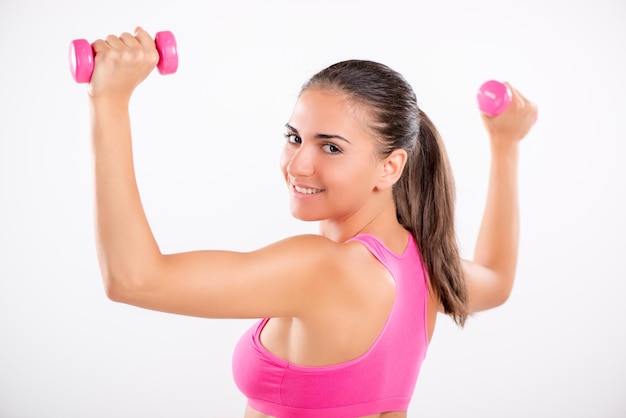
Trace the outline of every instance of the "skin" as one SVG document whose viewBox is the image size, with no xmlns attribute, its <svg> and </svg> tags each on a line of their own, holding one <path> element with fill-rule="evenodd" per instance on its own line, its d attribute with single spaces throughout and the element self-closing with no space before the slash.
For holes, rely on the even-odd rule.
<svg viewBox="0 0 626 418">
<path fill-rule="evenodd" d="M 305 367 L 328 365 L 354 359 L 368 350 L 382 329 L 395 299 L 395 284 L 386 269 L 359 243 L 342 243 L 361 232 L 375 235 L 398 254 L 407 246 L 408 234 L 397 222 L 391 191 L 406 161 L 406 152 L 399 150 L 382 160 L 376 156 L 374 135 L 363 127 L 368 112 L 348 105 L 346 97 L 329 91 L 307 90 L 298 98 L 286 128 L 286 141 L 280 164 L 289 195 L 291 212 L 298 219 L 319 221 L 321 234 L 292 237 L 252 252 L 208 251 L 162 254 L 149 226 L 140 200 L 134 170 L 128 105 L 134 89 L 150 74 L 159 59 L 151 36 L 141 29 L 94 42 L 96 67 L 89 88 L 95 181 L 96 240 L 103 283 L 110 299 L 148 309 L 207 318 L 271 318 L 260 338 L 271 353 Z M 511 292 L 517 259 L 519 222 L 517 190 L 518 145 L 534 122 L 537 108 L 512 87 L 513 101 L 505 113 L 496 118 L 482 117 L 491 143 L 491 172 L 485 212 L 472 261 L 463 261 L 472 313 L 503 304 Z M 429 337 L 433 332 L 440 305 L 430 298 L 428 313 Z M 406 417 L 406 412 L 386 412 L 371 417 Z M 267 417 L 247 407 L 245 418 Z"/>
</svg>

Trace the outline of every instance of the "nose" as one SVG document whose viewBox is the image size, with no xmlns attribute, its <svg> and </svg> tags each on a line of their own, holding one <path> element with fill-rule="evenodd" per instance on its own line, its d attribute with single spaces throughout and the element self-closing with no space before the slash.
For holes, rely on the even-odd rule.
<svg viewBox="0 0 626 418">
<path fill-rule="evenodd" d="M 291 177 L 305 177 L 313 175 L 315 171 L 312 151 L 301 145 L 297 150 L 286 150 L 283 156 L 284 160 L 283 164 L 287 173 Z"/>
</svg>

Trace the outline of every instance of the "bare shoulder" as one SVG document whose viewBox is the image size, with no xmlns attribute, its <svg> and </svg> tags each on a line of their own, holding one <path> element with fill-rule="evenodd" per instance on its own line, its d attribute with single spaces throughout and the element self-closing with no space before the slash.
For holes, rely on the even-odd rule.
<svg viewBox="0 0 626 418">
<path fill-rule="evenodd" d="M 295 251 L 334 251 L 343 247 L 343 245 L 323 236 L 314 234 L 305 234 L 301 235 L 296 235 L 283 239 L 271 244 L 267 247 L 262 248 L 258 251 L 261 251 L 265 249 L 274 247 L 284 249 L 288 248 Z"/>
<path fill-rule="evenodd" d="M 247 254 L 252 258 L 268 259 L 274 262 L 282 260 L 283 265 L 288 266 L 294 264 L 295 268 L 305 274 L 304 268 L 314 272 L 319 269 L 340 268 L 344 263 L 349 255 L 353 250 L 344 244 L 335 242 L 323 236 L 311 234 L 289 237 Z"/>
<path fill-rule="evenodd" d="M 327 285 L 327 291 L 343 292 L 347 290 L 364 289 L 363 284 L 378 281 L 387 282 L 390 277 L 388 271 L 369 250 L 365 245 L 357 241 L 350 241 L 339 243 L 320 235 L 298 235 L 278 242 L 265 249 L 260 250 L 259 255 L 265 258 L 284 257 L 283 263 L 290 264 L 290 260 L 300 267 L 301 278 L 310 275 L 317 287 Z M 275 248 L 276 254 L 267 253 L 268 249 L 273 253 Z"/>
<path fill-rule="evenodd" d="M 315 276 L 315 281 L 322 281 L 326 278 L 334 281 L 350 279 L 360 275 L 358 273 L 364 270 L 370 270 L 379 263 L 364 245 L 355 241 L 351 241 L 344 243 L 339 243 L 320 235 L 309 234 L 290 237 L 270 245 L 255 252 L 257 256 L 267 259 L 268 257 L 273 260 L 282 259 L 283 266 L 295 263 L 302 275 L 307 275 L 307 272 Z"/>
<path fill-rule="evenodd" d="M 309 234 L 294 236 L 281 240 L 255 251 L 256 253 L 265 255 L 269 252 L 284 253 L 289 256 L 294 253 L 298 253 L 303 257 L 303 261 L 316 261 L 321 262 L 325 265 L 330 265 L 335 264 L 342 265 L 355 259 L 361 260 L 372 257 L 368 250 L 361 244 L 355 241 L 343 243 L 339 243 L 320 235 Z"/>
</svg>

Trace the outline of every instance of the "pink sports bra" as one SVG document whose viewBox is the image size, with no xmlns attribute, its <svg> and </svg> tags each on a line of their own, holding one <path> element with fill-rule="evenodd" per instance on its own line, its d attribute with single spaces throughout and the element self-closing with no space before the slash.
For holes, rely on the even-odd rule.
<svg viewBox="0 0 626 418">
<path fill-rule="evenodd" d="M 427 277 L 414 239 L 410 236 L 409 243 L 402 254 L 394 253 L 373 235 L 362 234 L 351 239 L 361 242 L 390 272 L 396 283 L 396 296 L 391 312 L 381 333 L 371 348 L 364 354 L 356 359 L 335 365 L 320 367 L 304 367 L 293 364 L 272 354 L 261 344 L 260 335 L 269 318 L 263 319 L 244 334 L 235 348 L 233 359 L 233 372 L 235 383 L 248 400 L 249 407 L 266 414 L 282 418 L 295 417 L 301 418 L 314 417 L 336 418 L 355 417 L 391 411 L 406 411 L 413 393 L 422 362 L 425 357 L 428 344 L 427 321 L 427 300 L 428 296 Z"/>
</svg>

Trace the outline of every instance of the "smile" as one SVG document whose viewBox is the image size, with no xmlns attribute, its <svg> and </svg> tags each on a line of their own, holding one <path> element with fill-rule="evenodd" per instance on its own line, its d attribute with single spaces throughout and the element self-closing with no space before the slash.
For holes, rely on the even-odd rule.
<svg viewBox="0 0 626 418">
<path fill-rule="evenodd" d="M 294 189 L 299 193 L 310 195 L 319 193 L 323 191 L 323 189 L 317 189 L 300 187 L 295 185 L 293 185 Z"/>
</svg>

